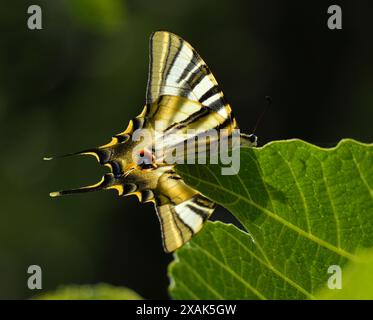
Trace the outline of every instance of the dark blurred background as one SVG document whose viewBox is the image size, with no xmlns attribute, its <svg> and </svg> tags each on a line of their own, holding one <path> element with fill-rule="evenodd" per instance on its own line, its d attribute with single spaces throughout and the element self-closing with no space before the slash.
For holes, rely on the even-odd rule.
<svg viewBox="0 0 373 320">
<path fill-rule="evenodd" d="M 366 142 L 372 142 L 373 70 L 372 11 L 368 1 L 331 2 L 327 1 L 223 1 L 79 0 L 35 1 L 9 1 L 2 3 L 0 14 L 0 124 L 1 128 L 0 189 L 0 298 L 28 298 L 36 293 L 27 289 L 27 267 L 32 264 L 41 265 L 43 272 L 43 291 L 52 290 L 63 284 L 86 284 L 103 282 L 132 288 L 145 298 L 168 298 L 167 265 L 173 257 L 163 252 L 158 221 L 152 205 L 140 205 L 135 197 L 118 198 L 114 192 L 105 192 L 53 199 L 48 196 L 49 191 L 95 183 L 105 170 L 97 164 L 94 158 L 75 158 L 43 162 L 43 156 L 65 153 L 103 144 L 109 141 L 111 136 L 123 130 L 129 121 L 141 111 L 144 103 L 148 64 L 148 37 L 152 31 L 163 29 L 179 34 L 194 46 L 211 68 L 229 100 L 243 131 L 250 133 L 266 105 L 265 95 L 272 96 L 273 104 L 256 130 L 261 144 L 278 139 L 299 138 L 323 146 L 333 146 L 342 138 L 347 137 Z M 39 4 L 43 11 L 43 29 L 30 31 L 27 27 L 27 7 L 32 4 Z M 341 4 L 343 15 L 343 30 L 327 29 L 327 7 L 332 4 Z M 229 221 L 229 215 L 219 208 L 215 217 Z"/>
</svg>

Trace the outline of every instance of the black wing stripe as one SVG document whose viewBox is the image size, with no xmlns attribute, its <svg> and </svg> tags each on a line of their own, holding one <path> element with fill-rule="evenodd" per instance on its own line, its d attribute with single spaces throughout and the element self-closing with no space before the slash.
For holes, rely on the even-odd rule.
<svg viewBox="0 0 373 320">
<path fill-rule="evenodd" d="M 188 74 L 194 70 L 196 66 L 192 59 L 184 70 L 181 74 L 179 78 L 177 79 L 177 83 L 179 83 L 185 79 L 188 75 Z"/>
<path fill-rule="evenodd" d="M 179 219 L 177 220 L 181 222 L 179 223 L 181 223 L 190 231 L 191 235 L 194 235 L 195 232 L 190 225 L 185 222 L 184 221 L 180 216 L 178 212 L 176 210 L 174 206 L 173 210 L 174 218 Z M 183 240 L 184 242 L 184 237 Z"/>
<path fill-rule="evenodd" d="M 207 91 L 200 97 L 199 101 L 203 104 L 203 102 L 207 100 L 216 94 L 221 93 L 221 92 L 220 88 L 216 85 L 215 86 L 211 88 Z"/>
<path fill-rule="evenodd" d="M 177 219 L 177 215 L 174 208 L 175 207 L 171 208 L 172 215 L 172 219 L 177 229 L 179 235 L 182 240 L 183 244 L 185 241 L 185 239 L 181 229 L 180 228 L 176 220 Z M 193 232 L 194 231 L 190 230 L 192 233 L 193 235 Z"/>
<path fill-rule="evenodd" d="M 217 111 L 226 106 L 226 102 L 224 98 L 223 97 L 219 97 L 218 99 L 208 105 L 208 107 L 212 109 Z"/>
<path fill-rule="evenodd" d="M 209 216 L 207 212 L 200 208 L 197 208 L 195 205 L 189 204 L 186 206 L 200 216 L 203 220 L 203 221 L 207 220 L 207 219 Z"/>
<path fill-rule="evenodd" d="M 171 62 L 167 73 L 165 77 L 166 79 L 170 74 L 171 69 L 172 69 L 176 67 L 175 63 L 176 61 L 179 57 L 181 52 L 182 46 L 182 45 L 181 43 L 178 47 L 177 51 L 173 58 Z M 171 40 L 170 43 L 171 45 Z"/>
<path fill-rule="evenodd" d="M 206 108 L 202 108 L 189 116 L 184 120 L 173 124 L 167 128 L 166 128 L 165 132 L 167 132 L 171 130 L 176 130 L 187 127 L 189 124 L 203 117 L 208 116 L 208 114 L 212 111 L 210 111 Z"/>
<path fill-rule="evenodd" d="M 184 97 L 196 102 L 206 101 L 205 106 L 210 107 L 210 102 L 214 102 L 213 106 L 216 110 L 225 105 L 225 100 L 217 99 L 224 96 L 218 88 L 216 81 L 210 70 L 198 54 L 189 43 L 177 36 L 171 33 L 163 31 L 153 33 L 150 42 L 150 53 L 151 59 L 149 71 L 149 78 L 147 92 L 147 103 L 149 104 L 154 102 L 163 95 L 179 96 Z M 214 91 L 217 96 L 215 100 Z"/>
</svg>

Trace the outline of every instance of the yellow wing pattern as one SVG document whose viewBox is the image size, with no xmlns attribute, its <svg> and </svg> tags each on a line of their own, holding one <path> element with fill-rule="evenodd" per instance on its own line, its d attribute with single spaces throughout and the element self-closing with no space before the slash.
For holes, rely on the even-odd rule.
<svg viewBox="0 0 373 320">
<path fill-rule="evenodd" d="M 230 134 L 237 126 L 230 107 L 209 68 L 191 45 L 176 35 L 165 31 L 157 31 L 150 36 L 150 56 L 148 80 L 146 95 L 146 104 L 140 115 L 130 121 L 127 129 L 113 137 L 110 143 L 97 148 L 85 150 L 74 154 L 94 155 L 101 164 L 110 167 L 110 173 L 105 174 L 102 180 L 96 185 L 50 193 L 52 196 L 111 189 L 117 190 L 119 195 L 136 195 L 141 202 L 153 202 L 161 225 L 163 245 L 166 252 L 172 252 L 191 239 L 193 235 L 199 231 L 215 209 L 215 204 L 194 189 L 187 185 L 175 171 L 174 166 L 166 161 L 168 150 L 177 145 L 204 135 L 214 129 L 227 129 Z M 153 137 L 161 137 L 166 151 L 144 164 L 138 164 L 133 158 L 133 153 L 140 143 L 131 138 L 137 129 L 149 129 Z M 157 149 L 157 138 L 142 149 L 140 155 Z M 188 133 L 188 129 L 194 129 L 193 135 Z"/>
</svg>

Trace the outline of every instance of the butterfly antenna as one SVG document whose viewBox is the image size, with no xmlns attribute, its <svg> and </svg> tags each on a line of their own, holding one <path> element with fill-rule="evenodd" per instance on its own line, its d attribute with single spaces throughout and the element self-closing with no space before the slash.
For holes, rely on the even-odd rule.
<svg viewBox="0 0 373 320">
<path fill-rule="evenodd" d="M 265 98 L 267 102 L 266 108 L 264 109 L 258 118 L 254 128 L 252 132 L 253 135 L 256 131 L 260 122 L 264 115 L 268 110 L 272 103 L 272 98 L 269 96 L 265 96 Z"/>
</svg>

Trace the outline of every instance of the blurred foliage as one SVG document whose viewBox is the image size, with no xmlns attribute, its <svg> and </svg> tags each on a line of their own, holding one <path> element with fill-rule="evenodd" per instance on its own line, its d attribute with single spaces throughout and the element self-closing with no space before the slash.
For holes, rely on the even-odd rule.
<svg viewBox="0 0 373 320">
<path fill-rule="evenodd" d="M 127 288 L 121 287 L 116 287 L 106 284 L 99 284 L 95 285 L 86 285 L 78 286 L 74 285 L 64 286 L 58 287 L 56 291 L 52 292 L 45 293 L 35 297 L 34 299 L 45 300 L 138 300 L 142 299 L 138 294 L 131 290 Z"/>
<path fill-rule="evenodd" d="M 120 0 L 79 0 L 81 1 L 68 0 L 67 5 L 72 18 L 79 24 L 90 29 L 100 32 L 112 32 L 120 30 L 125 22 L 125 15 L 124 2 Z"/>
<path fill-rule="evenodd" d="M 65 283 L 79 284 L 105 282 L 132 288 L 146 298 L 167 298 L 168 279 L 165 270 L 172 257 L 163 253 L 158 220 L 151 205 L 140 205 L 135 198 L 118 199 L 114 191 L 57 199 L 47 197 L 50 191 L 95 183 L 104 172 L 92 158 L 74 158 L 44 163 L 43 156 L 68 153 L 109 142 L 111 135 L 122 131 L 130 119 L 141 111 L 144 103 L 148 64 L 148 37 L 153 30 L 165 29 L 180 35 L 192 43 L 213 71 L 230 103 L 243 131 L 250 132 L 266 103 L 263 96 L 270 95 L 274 103 L 257 130 L 261 145 L 270 140 L 297 137 L 316 143 L 333 143 L 343 137 L 351 137 L 368 142 L 372 140 L 371 120 L 373 116 L 373 69 L 370 12 L 367 4 L 360 6 L 354 2 L 343 5 L 345 27 L 340 33 L 326 29 L 326 3 L 320 0 L 305 4 L 298 1 L 248 1 L 100 0 L 6 1 L 2 7 L 0 18 L 0 140 L 2 148 L 0 162 L 0 298 L 28 298 L 36 293 L 27 289 L 27 267 L 33 264 L 40 265 L 43 271 L 43 291 L 49 291 Z M 27 27 L 27 6 L 39 3 L 43 12 L 43 29 L 30 31 Z M 230 222 L 235 220 L 219 207 L 212 218 Z"/>
</svg>

